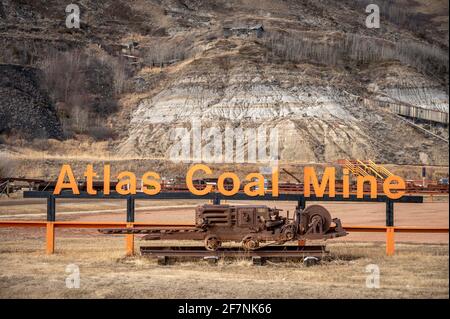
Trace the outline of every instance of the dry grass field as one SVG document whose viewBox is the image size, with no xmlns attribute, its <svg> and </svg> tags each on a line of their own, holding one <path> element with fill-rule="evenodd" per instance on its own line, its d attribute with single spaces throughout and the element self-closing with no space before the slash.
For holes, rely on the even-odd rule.
<svg viewBox="0 0 450 319">
<path fill-rule="evenodd" d="M 123 236 L 103 235 L 94 230 L 60 229 L 56 230 L 56 255 L 47 256 L 44 252 L 45 229 L 3 228 L 0 232 L 0 298 L 449 298 L 449 281 L 448 234 L 396 234 L 396 254 L 392 257 L 385 256 L 384 234 L 352 233 L 341 239 L 328 241 L 327 246 L 331 253 L 330 258 L 313 267 L 306 267 L 300 262 L 268 263 L 264 266 L 255 266 L 248 260 L 221 261 L 215 266 L 203 261 L 185 261 L 161 267 L 155 260 L 139 256 L 125 258 L 125 241 Z M 58 220 L 87 221 L 123 221 L 125 217 L 125 203 L 121 201 L 83 201 L 59 200 L 57 206 Z M 442 200 L 420 204 L 397 204 L 395 212 L 396 225 L 410 226 L 448 227 L 448 196 Z M 161 201 L 136 201 L 136 220 L 150 222 L 194 223 L 193 207 L 201 203 L 189 201 Z M 384 225 L 384 204 L 354 203 L 322 203 L 347 225 Z M 0 201 L 0 220 L 45 220 L 45 201 L 16 199 Z M 66 266 L 76 264 L 80 270 L 81 284 L 79 289 L 66 288 Z M 371 264 L 379 265 L 380 272 L 380 289 L 366 288 L 366 267 Z M 192 242 L 142 242 L 137 235 L 136 244 L 137 253 L 140 245 L 169 245 L 192 244 Z M 285 202 L 265 203 L 286 210 L 292 210 L 291 204 Z"/>
<path fill-rule="evenodd" d="M 57 254 L 48 256 L 43 253 L 43 232 L 37 236 L 27 236 L 21 240 L 9 240 L 4 232 L 0 249 L 0 298 L 449 298 L 449 273 L 448 244 L 398 244 L 396 255 L 392 257 L 385 257 L 383 243 L 331 243 L 328 247 L 331 252 L 331 258 L 316 266 L 306 267 L 301 262 L 269 263 L 264 266 L 254 266 L 248 260 L 221 261 L 215 266 L 202 261 L 182 261 L 166 266 L 159 266 L 155 260 L 139 256 L 124 258 L 124 238 L 91 236 L 57 236 Z M 64 281 L 68 275 L 65 271 L 68 264 L 79 265 L 81 282 L 79 289 L 68 289 Z M 377 264 L 380 270 L 380 289 L 366 288 L 366 267 L 370 264 Z M 136 241 L 138 247 L 146 242 Z"/>
</svg>

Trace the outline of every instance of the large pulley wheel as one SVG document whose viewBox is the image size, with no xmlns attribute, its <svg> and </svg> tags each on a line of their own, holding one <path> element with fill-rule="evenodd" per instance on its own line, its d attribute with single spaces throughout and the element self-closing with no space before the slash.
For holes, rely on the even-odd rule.
<svg viewBox="0 0 450 319">
<path fill-rule="evenodd" d="M 205 248 L 210 251 L 215 251 L 221 246 L 221 242 L 216 235 L 210 235 L 205 238 Z"/>
<path fill-rule="evenodd" d="M 255 238 L 251 236 L 246 236 L 242 241 L 242 245 L 245 250 L 254 250 L 258 248 L 259 246 L 259 241 Z"/>
<path fill-rule="evenodd" d="M 328 210 L 322 206 L 318 205 L 311 205 L 304 210 L 302 215 L 303 223 L 307 233 L 313 233 L 315 234 L 326 233 L 330 228 L 332 220 L 331 216 Z"/>
</svg>

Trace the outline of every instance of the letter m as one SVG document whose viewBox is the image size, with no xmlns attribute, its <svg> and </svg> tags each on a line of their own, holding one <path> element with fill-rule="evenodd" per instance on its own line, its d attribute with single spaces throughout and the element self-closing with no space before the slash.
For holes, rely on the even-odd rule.
<svg viewBox="0 0 450 319">
<path fill-rule="evenodd" d="M 311 196 L 311 183 L 313 186 L 314 192 L 317 197 L 323 197 L 328 184 L 329 192 L 329 197 L 335 197 L 335 167 L 329 167 L 325 168 L 322 179 L 322 182 L 319 184 L 315 170 L 313 167 L 305 167 L 304 174 L 304 195 L 307 197 Z"/>
</svg>

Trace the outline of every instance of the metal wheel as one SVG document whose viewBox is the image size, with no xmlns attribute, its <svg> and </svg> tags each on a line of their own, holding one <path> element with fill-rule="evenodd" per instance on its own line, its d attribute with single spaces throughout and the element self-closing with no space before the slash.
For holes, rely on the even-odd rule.
<svg viewBox="0 0 450 319">
<path fill-rule="evenodd" d="M 210 235 L 205 238 L 205 248 L 210 251 L 216 251 L 221 245 L 221 241 L 214 235 Z"/>
<path fill-rule="evenodd" d="M 284 240 L 288 241 L 292 240 L 295 236 L 295 229 L 294 225 L 285 225 L 287 226 L 283 227 L 282 232 L 284 239 Z"/>
<path fill-rule="evenodd" d="M 308 207 L 303 211 L 306 223 L 306 229 L 308 233 L 313 233 L 318 234 L 327 232 L 330 228 L 332 219 L 329 211 L 322 206 L 318 205 L 312 205 Z"/>
<path fill-rule="evenodd" d="M 242 245 L 245 250 L 254 250 L 258 248 L 259 246 L 259 241 L 251 236 L 247 236 L 243 238 Z"/>
</svg>

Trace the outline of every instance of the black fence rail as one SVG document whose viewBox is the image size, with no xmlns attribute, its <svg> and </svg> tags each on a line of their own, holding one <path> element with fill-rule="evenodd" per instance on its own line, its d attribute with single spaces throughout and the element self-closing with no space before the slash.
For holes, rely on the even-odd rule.
<svg viewBox="0 0 450 319">
<path fill-rule="evenodd" d="M 298 208 L 305 209 L 307 201 L 349 202 L 385 202 L 386 212 L 386 226 L 390 227 L 394 226 L 394 203 L 423 203 L 423 196 L 404 196 L 398 199 L 391 199 L 385 195 L 380 195 L 372 199 L 368 194 L 360 198 L 353 194 L 347 198 L 342 195 L 337 195 L 333 197 L 326 195 L 322 197 L 318 197 L 314 195 L 307 197 L 302 194 L 280 194 L 276 198 L 270 194 L 252 197 L 243 193 L 239 193 L 231 196 L 225 196 L 219 193 L 211 193 L 201 196 L 195 195 L 190 192 L 162 192 L 151 196 L 144 193 L 138 193 L 131 195 L 122 195 L 113 191 L 108 195 L 99 192 L 95 195 L 91 195 L 85 192 L 78 194 L 74 194 L 70 192 L 66 192 L 56 195 L 48 191 L 26 191 L 23 198 L 43 198 L 47 199 L 47 221 L 52 222 L 56 221 L 56 199 L 104 199 L 127 200 L 127 207 L 126 222 L 132 223 L 135 222 L 135 200 L 142 200 L 170 199 L 201 200 L 210 200 L 215 204 L 220 204 L 222 200 L 271 201 L 289 201 L 296 202 Z"/>
</svg>

